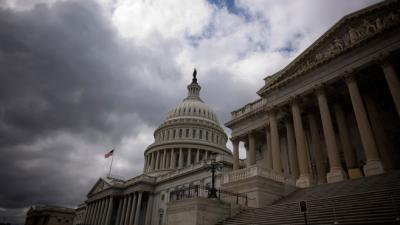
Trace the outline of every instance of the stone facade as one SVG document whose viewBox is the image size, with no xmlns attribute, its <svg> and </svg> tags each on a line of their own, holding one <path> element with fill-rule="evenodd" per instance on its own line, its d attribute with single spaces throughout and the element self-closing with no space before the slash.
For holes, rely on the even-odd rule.
<svg viewBox="0 0 400 225">
<path fill-rule="evenodd" d="M 75 214 L 75 209 L 53 206 L 32 206 L 27 213 L 26 222 L 25 220 L 25 225 L 72 225 L 73 223 L 74 218 Z"/>
<path fill-rule="evenodd" d="M 233 159 L 234 170 L 241 171 L 238 159 L 240 141 L 245 143 L 248 166 L 260 166 L 290 180 L 294 180 L 297 187 L 303 188 L 323 183 L 329 183 L 364 175 L 368 176 L 382 173 L 400 167 L 396 162 L 400 159 L 399 144 L 400 86 L 398 71 L 400 39 L 400 1 L 385 1 L 344 17 L 307 49 L 281 71 L 265 78 L 265 85 L 257 92 L 261 98 L 231 113 L 232 119 L 225 125 L 232 129 Z M 262 157 L 255 158 L 258 150 Z"/>
</svg>

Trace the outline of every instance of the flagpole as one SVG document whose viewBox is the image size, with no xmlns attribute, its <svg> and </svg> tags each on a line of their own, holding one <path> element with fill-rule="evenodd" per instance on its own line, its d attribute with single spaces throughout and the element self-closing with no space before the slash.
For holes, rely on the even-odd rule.
<svg viewBox="0 0 400 225">
<path fill-rule="evenodd" d="M 108 177 L 111 177 L 111 172 L 113 160 L 113 155 L 115 154 L 112 154 L 111 157 L 111 161 L 110 166 L 109 173 Z"/>
</svg>

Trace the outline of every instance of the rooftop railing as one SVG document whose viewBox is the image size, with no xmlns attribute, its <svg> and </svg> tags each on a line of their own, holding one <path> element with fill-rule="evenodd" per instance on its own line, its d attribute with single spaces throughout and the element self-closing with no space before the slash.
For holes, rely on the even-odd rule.
<svg viewBox="0 0 400 225">
<path fill-rule="evenodd" d="M 231 120 L 238 118 L 242 116 L 251 112 L 255 112 L 265 107 L 267 102 L 265 99 L 261 98 L 251 103 L 247 104 L 241 108 L 240 108 L 237 110 L 231 112 Z"/>
</svg>

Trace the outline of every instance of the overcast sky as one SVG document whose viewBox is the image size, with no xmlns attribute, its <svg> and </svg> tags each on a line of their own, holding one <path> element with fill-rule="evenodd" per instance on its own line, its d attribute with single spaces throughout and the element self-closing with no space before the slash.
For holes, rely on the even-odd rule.
<svg viewBox="0 0 400 225">
<path fill-rule="evenodd" d="M 85 199 L 86 194 L 97 179 L 108 172 L 109 161 L 103 157 L 109 149 L 116 148 L 113 173 L 128 178 L 138 175 L 142 171 L 144 148 L 153 142 L 153 131 L 163 121 L 165 113 L 181 101 L 186 95 L 186 85 L 190 82 L 193 68 L 197 67 L 199 83 L 202 87 L 201 98 L 213 108 L 222 124 L 229 120 L 230 112 L 257 98 L 256 92 L 263 84 L 263 78 L 281 69 L 344 15 L 376 2 L 372 0 L 240 0 L 236 1 L 170 0 L 153 1 L 149 0 L 0 0 L 0 178 L 0 221 L 23 222 L 27 207 L 34 204 L 48 204 L 74 207 Z M 231 131 L 224 127 L 229 136 Z"/>
</svg>

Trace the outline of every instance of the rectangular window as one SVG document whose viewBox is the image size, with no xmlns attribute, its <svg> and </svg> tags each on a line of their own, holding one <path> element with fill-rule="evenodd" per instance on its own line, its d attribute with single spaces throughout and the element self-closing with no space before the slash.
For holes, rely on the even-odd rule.
<svg viewBox="0 0 400 225">
<path fill-rule="evenodd" d="M 181 139 L 182 135 L 182 129 L 180 129 L 179 132 L 179 136 Z"/>
<path fill-rule="evenodd" d="M 193 129 L 192 136 L 192 138 L 195 138 L 196 134 L 196 129 Z"/>
<path fill-rule="evenodd" d="M 208 142 L 208 134 L 209 134 L 207 130 L 206 132 L 206 139 Z"/>
<path fill-rule="evenodd" d="M 199 135 L 199 139 L 202 139 L 202 130 L 198 131 L 200 132 Z"/>
<path fill-rule="evenodd" d="M 173 130 L 173 139 L 175 139 L 176 135 L 176 130 Z"/>
<path fill-rule="evenodd" d="M 189 129 L 186 129 L 186 134 L 185 135 L 187 139 L 189 136 Z"/>
</svg>

